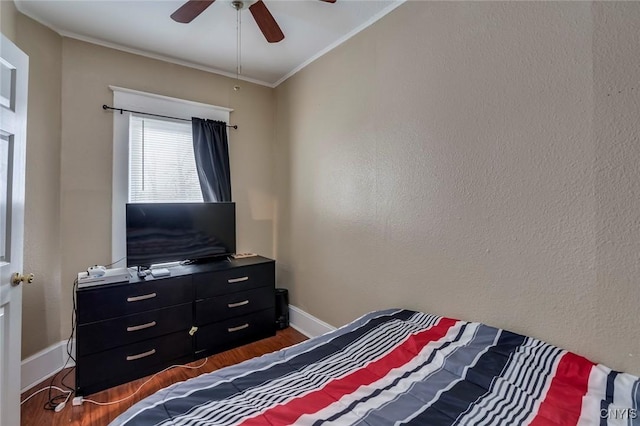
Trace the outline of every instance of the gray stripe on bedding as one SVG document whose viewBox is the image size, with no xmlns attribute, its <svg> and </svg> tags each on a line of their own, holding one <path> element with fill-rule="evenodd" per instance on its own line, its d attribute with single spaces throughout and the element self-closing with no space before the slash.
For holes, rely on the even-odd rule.
<svg viewBox="0 0 640 426">
<path fill-rule="evenodd" d="M 504 372 L 495 379 L 494 386 L 490 393 L 482 396 L 461 418 L 462 424 L 474 425 L 483 424 L 521 424 L 532 412 L 535 403 L 539 400 L 544 389 L 552 377 L 552 372 L 564 351 L 535 339 L 528 338 L 525 344 L 515 351 Z"/>
<path fill-rule="evenodd" d="M 110 424 L 114 426 L 123 425 L 133 416 L 176 397 L 183 397 L 204 387 L 212 387 L 221 382 L 229 381 L 248 373 L 243 362 L 184 382 L 179 382 L 157 392 L 139 403 L 135 413 L 124 413 L 127 417 L 119 416 Z M 400 309 L 388 309 L 366 314 L 346 325 L 333 331 L 276 352 L 252 359 L 252 371 L 268 368 L 272 364 L 285 362 L 292 358 L 305 353 L 330 342 L 337 337 L 353 331 L 367 324 L 374 319 L 393 315 L 404 310 Z M 434 322 L 438 317 L 432 315 L 418 314 Z M 159 423 L 167 417 L 163 419 L 158 419 Z"/>
<path fill-rule="evenodd" d="M 233 423 L 246 416 L 250 417 L 269 407 L 286 402 L 308 392 L 320 388 L 328 381 L 362 367 L 373 360 L 382 356 L 402 341 L 410 334 L 431 327 L 438 317 L 413 312 L 407 319 L 391 319 L 377 325 L 343 347 L 337 348 L 329 356 L 314 363 L 295 369 L 289 373 L 274 378 L 266 383 L 258 383 L 245 389 L 240 393 L 228 397 L 223 400 L 214 400 L 199 405 L 185 413 L 173 417 L 170 424 L 196 425 L 192 422 L 204 421 L 213 424 Z M 296 358 L 285 356 L 283 362 L 288 362 Z M 268 371 L 275 364 L 268 364 L 264 370 Z M 333 344 L 328 340 L 327 345 Z M 304 355 L 306 351 L 298 355 Z"/>
<path fill-rule="evenodd" d="M 465 368 L 473 363 L 478 356 L 492 346 L 498 333 L 497 329 L 485 326 L 475 327 L 474 333 L 469 342 L 458 347 L 451 353 L 447 355 L 442 366 L 434 372 L 424 378 L 420 379 L 420 370 L 431 367 L 433 364 L 429 361 L 422 364 L 418 370 L 411 373 L 411 375 L 402 379 L 409 381 L 418 379 L 409 389 L 394 399 L 382 405 L 378 411 L 377 407 L 375 411 L 371 409 L 356 425 L 361 426 L 372 424 L 393 424 L 397 419 L 406 417 L 418 411 L 423 407 L 430 404 L 437 396 L 439 390 L 446 389 L 453 383 L 460 380 L 464 375 Z M 474 327 L 478 324 L 467 324 Z M 388 412 L 389 416 L 385 416 Z"/>
</svg>

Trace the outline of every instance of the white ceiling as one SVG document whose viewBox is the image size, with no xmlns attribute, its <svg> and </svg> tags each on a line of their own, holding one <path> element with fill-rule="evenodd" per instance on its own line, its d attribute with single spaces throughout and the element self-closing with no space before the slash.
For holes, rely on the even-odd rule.
<svg viewBox="0 0 640 426">
<path fill-rule="evenodd" d="M 14 0 L 18 10 L 62 35 L 231 76 L 236 75 L 236 12 L 230 5 L 231 0 L 217 0 L 189 24 L 176 23 L 169 16 L 187 0 Z M 405 0 L 338 0 L 332 4 L 317 0 L 263 0 L 285 34 L 285 40 L 272 45 L 264 39 L 249 10 L 241 10 L 241 50 L 242 78 L 273 87 L 312 61 L 390 12 Z"/>
</svg>

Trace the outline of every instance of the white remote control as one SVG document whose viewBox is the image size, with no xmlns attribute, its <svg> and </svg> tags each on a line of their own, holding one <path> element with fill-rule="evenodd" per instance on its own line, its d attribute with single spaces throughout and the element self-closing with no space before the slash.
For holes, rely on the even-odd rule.
<svg viewBox="0 0 640 426">
<path fill-rule="evenodd" d="M 237 253 L 231 256 L 235 259 L 239 259 L 243 258 L 254 257 L 258 255 L 254 253 Z"/>
</svg>

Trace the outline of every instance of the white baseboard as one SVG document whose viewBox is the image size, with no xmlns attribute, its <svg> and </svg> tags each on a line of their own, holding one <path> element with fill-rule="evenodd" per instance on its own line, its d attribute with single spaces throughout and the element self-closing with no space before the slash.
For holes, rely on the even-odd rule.
<svg viewBox="0 0 640 426">
<path fill-rule="evenodd" d="M 331 331 L 336 330 L 336 328 L 293 305 L 289 305 L 290 325 L 292 327 L 308 337 L 315 337 Z"/>
<path fill-rule="evenodd" d="M 26 391 L 48 378 L 61 369 L 67 360 L 67 355 L 66 350 L 67 340 L 52 345 L 23 360 L 21 364 L 21 393 Z M 76 364 L 71 360 L 68 361 L 67 368 Z M 73 347 L 75 352 L 75 341 Z"/>
</svg>

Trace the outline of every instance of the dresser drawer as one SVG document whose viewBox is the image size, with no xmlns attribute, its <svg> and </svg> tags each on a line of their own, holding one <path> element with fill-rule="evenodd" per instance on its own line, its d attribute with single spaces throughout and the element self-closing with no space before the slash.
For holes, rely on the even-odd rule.
<svg viewBox="0 0 640 426">
<path fill-rule="evenodd" d="M 232 292 L 238 292 L 260 287 L 275 287 L 275 262 L 269 262 L 250 266 L 236 267 L 231 269 L 206 273 L 193 275 L 196 300 L 203 299 Z"/>
<path fill-rule="evenodd" d="M 195 325 L 199 326 L 209 323 L 216 322 L 254 312 L 271 308 L 275 310 L 275 295 L 273 287 L 260 287 L 260 288 L 222 295 L 212 298 L 197 301 L 195 305 Z"/>
<path fill-rule="evenodd" d="M 193 300 L 191 276 L 182 276 L 146 281 L 103 288 L 99 287 L 79 290 L 77 293 L 78 303 L 77 319 L 79 324 L 85 324 L 91 322 L 103 320 L 189 302 Z"/>
<path fill-rule="evenodd" d="M 171 364 L 171 361 L 189 356 L 192 352 L 192 338 L 186 331 L 176 333 L 97 353 L 79 358 L 80 361 L 77 366 L 77 386 L 81 394 L 86 394 L 147 375 Z"/>
<path fill-rule="evenodd" d="M 85 355 L 129 344 L 178 331 L 188 332 L 192 325 L 192 303 L 188 303 L 177 306 L 154 310 L 117 318 L 79 325 L 77 329 L 78 355 Z"/>
<path fill-rule="evenodd" d="M 236 345 L 253 340 L 274 335 L 275 333 L 275 308 L 265 310 L 200 327 L 196 333 L 196 355 L 200 352 L 206 351 L 213 352 L 223 350 Z"/>
</svg>

